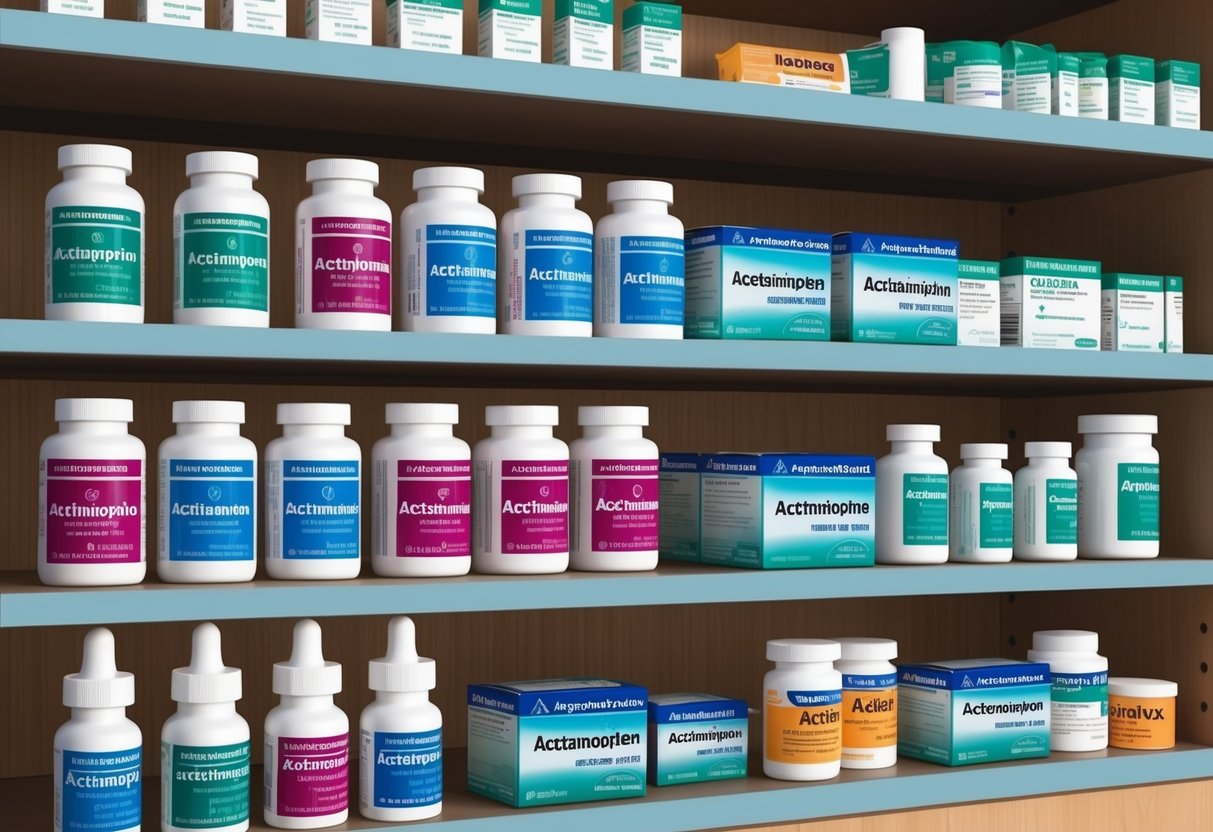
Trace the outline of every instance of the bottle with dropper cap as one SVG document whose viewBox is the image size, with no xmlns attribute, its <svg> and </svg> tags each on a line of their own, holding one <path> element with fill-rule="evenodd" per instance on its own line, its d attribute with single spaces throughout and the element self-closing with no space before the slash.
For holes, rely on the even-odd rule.
<svg viewBox="0 0 1213 832">
<path fill-rule="evenodd" d="M 315 829 L 343 823 L 348 817 L 349 722 L 345 713 L 333 703 L 333 697 L 342 687 L 341 664 L 324 660 L 320 625 L 313 619 L 298 621 L 294 627 L 292 652 L 289 661 L 274 663 L 272 691 L 280 695 L 280 704 L 266 715 L 265 725 L 264 770 L 264 820 L 270 826 L 286 829 Z"/>
<path fill-rule="evenodd" d="M 376 699 L 362 711 L 361 719 L 360 812 L 371 820 L 395 822 L 420 820 L 438 815 L 442 810 L 442 714 L 430 701 L 428 691 L 436 687 L 436 662 L 417 655 L 414 622 L 408 616 L 398 616 L 389 621 L 387 655 L 369 662 L 369 689 L 376 691 Z"/>
<path fill-rule="evenodd" d="M 250 731 L 247 723 L 236 711 L 234 703 L 242 697 L 242 671 L 223 664 L 220 630 L 209 621 L 194 628 L 190 665 L 172 670 L 171 698 L 178 703 L 177 712 L 166 720 L 161 733 L 161 830 L 167 832 L 203 829 L 215 832 L 242 832 L 249 828 L 250 755 Z"/>
<path fill-rule="evenodd" d="M 116 668 L 113 633 L 105 628 L 95 628 L 85 635 L 82 666 L 79 672 L 63 677 L 63 704 L 71 709 L 71 718 L 59 728 L 54 737 L 54 832 L 69 830 L 92 830 L 96 832 L 139 832 L 141 821 L 142 736 L 138 725 L 126 718 L 125 708 L 134 703 L 134 676 L 128 672 L 119 672 Z"/>
</svg>

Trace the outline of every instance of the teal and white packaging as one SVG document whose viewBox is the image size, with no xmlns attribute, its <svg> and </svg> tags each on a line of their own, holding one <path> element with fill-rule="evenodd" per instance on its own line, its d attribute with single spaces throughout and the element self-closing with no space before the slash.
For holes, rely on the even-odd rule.
<svg viewBox="0 0 1213 832">
<path fill-rule="evenodd" d="M 831 235 L 819 233 L 748 227 L 716 226 L 686 231 L 686 303 L 685 334 L 686 338 L 798 340 L 830 340 Z"/>
<path fill-rule="evenodd" d="M 1080 117 L 1101 120 L 1108 120 L 1108 96 L 1107 58 L 1105 54 L 1096 52 L 1077 52 L 1072 54 L 1079 58 L 1078 101 Z"/>
<path fill-rule="evenodd" d="M 625 682 L 587 678 L 562 678 L 533 681 L 468 686 L 468 790 L 517 808 L 644 796 L 646 791 L 647 731 L 647 690 Z"/>
<path fill-rule="evenodd" d="M 387 0 L 387 21 L 386 25 L 387 45 L 391 47 L 422 51 L 463 54 L 463 0 Z"/>
<path fill-rule="evenodd" d="M 1165 327 L 1164 278 L 1160 276 L 1119 273 L 1104 273 L 1102 277 L 1102 349 L 1108 351 L 1163 352 L 1166 344 Z"/>
<path fill-rule="evenodd" d="M 772 453 L 764 454 L 721 454 L 704 457 L 701 476 L 701 562 L 724 566 L 769 569 L 852 566 L 872 566 L 875 562 L 875 461 L 873 457 Z"/>
<path fill-rule="evenodd" d="M 553 34 L 553 63 L 568 66 L 612 70 L 614 66 L 614 0 L 556 0 Z"/>
<path fill-rule="evenodd" d="M 642 0 L 626 8 L 623 13 L 622 54 L 621 69 L 625 71 L 676 77 L 681 77 L 682 51 L 682 8 L 677 5 Z"/>
<path fill-rule="evenodd" d="M 479 0 L 478 35 L 478 56 L 537 63 L 541 62 L 542 24 L 542 0 Z"/>
<path fill-rule="evenodd" d="M 944 103 L 944 91 L 947 68 L 944 63 L 942 54 L 943 44 L 930 44 L 926 45 L 926 73 L 925 102 Z"/>
<path fill-rule="evenodd" d="M 1002 87 L 1003 109 L 1047 114 L 1052 113 L 1052 84 L 1057 66 L 1057 53 L 1050 48 L 1016 41 L 1008 41 L 1002 47 L 1002 60 L 1003 82 Z"/>
<path fill-rule="evenodd" d="M 1151 125 L 1155 125 L 1155 61 L 1150 58 L 1128 55 L 1118 55 L 1110 58 L 1108 64 L 1109 86 L 1109 119 L 1116 121 Z"/>
<path fill-rule="evenodd" d="M 1001 312 L 1000 303 L 1000 280 L 999 263 L 992 261 L 959 260 L 958 265 L 957 337 L 958 346 L 999 347 L 1000 343 Z"/>
<path fill-rule="evenodd" d="M 702 456 L 695 453 L 661 453 L 659 468 L 659 555 L 661 559 L 691 562 L 700 561 L 700 475 Z"/>
<path fill-rule="evenodd" d="M 1101 312 L 1101 264 L 1097 261 L 1075 260 L 1024 256 L 1005 259 L 1001 262 L 1001 290 L 1002 346 L 1099 350 L 1102 335 Z"/>
<path fill-rule="evenodd" d="M 1052 113 L 1056 115 L 1075 117 L 1079 116 L 1079 77 L 1082 59 L 1071 53 L 1058 53 L 1056 60 L 1056 70 L 1052 79 Z"/>
<path fill-rule="evenodd" d="M 650 696 L 648 713 L 649 781 L 656 786 L 661 786 L 745 777 L 747 773 L 748 731 L 748 706 L 744 701 L 700 693 L 674 693 Z"/>
<path fill-rule="evenodd" d="M 1000 46 L 994 42 L 972 41 L 950 41 L 939 46 L 944 70 L 944 103 L 989 108 L 1002 108 L 1002 67 Z"/>
<path fill-rule="evenodd" d="M 955 345 L 957 341 L 957 306 L 958 242 L 847 232 L 834 235 L 831 274 L 831 327 L 833 340 L 861 342 Z"/>
<path fill-rule="evenodd" d="M 888 44 L 876 43 L 859 49 L 846 51 L 846 60 L 849 76 L 851 94 L 883 98 L 889 98 L 891 94 L 890 67 L 890 49 Z"/>
<path fill-rule="evenodd" d="M 1183 353 L 1183 278 L 1178 276 L 1167 276 L 1165 279 L 1164 296 L 1165 335 L 1166 339 L 1165 352 L 1170 353 Z"/>
<path fill-rule="evenodd" d="M 996 659 L 977 659 L 901 665 L 898 669 L 898 755 L 951 766 L 1046 757 L 1050 750 L 1051 675 L 1048 664 Z"/>
<path fill-rule="evenodd" d="M 1155 113 L 1157 125 L 1200 130 L 1200 63 L 1175 60 L 1166 60 L 1157 63 L 1155 75 Z"/>
</svg>

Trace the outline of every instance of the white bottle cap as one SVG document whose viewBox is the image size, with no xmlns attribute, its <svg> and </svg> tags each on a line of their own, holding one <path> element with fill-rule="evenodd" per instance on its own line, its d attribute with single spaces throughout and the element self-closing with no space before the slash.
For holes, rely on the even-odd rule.
<svg viewBox="0 0 1213 832">
<path fill-rule="evenodd" d="M 965 443 L 960 445 L 960 459 L 991 459 L 1006 460 L 1008 456 L 1008 445 L 1003 443 Z"/>
<path fill-rule="evenodd" d="M 1033 633 L 1032 644 L 1032 650 L 1042 652 L 1097 653 L 1099 646 L 1099 637 L 1097 632 L 1082 630 L 1063 630 L 1054 630 L 1037 631 Z"/>
<path fill-rule="evenodd" d="M 485 412 L 486 426 L 555 426 L 559 424 L 559 407 L 554 405 L 498 405 L 496 406 L 487 406 Z"/>
<path fill-rule="evenodd" d="M 784 662 L 800 662 L 821 663 L 837 661 L 841 656 L 841 646 L 837 641 L 822 639 L 777 639 L 766 641 L 766 658 L 771 661 Z"/>
<path fill-rule="evenodd" d="M 647 426 L 649 422 L 649 408 L 645 406 L 579 406 L 578 411 L 578 424 L 582 426 Z"/>
<path fill-rule="evenodd" d="M 846 637 L 833 639 L 841 645 L 841 661 L 889 661 L 898 656 L 897 640 L 880 638 L 862 637 Z"/>
<path fill-rule="evenodd" d="M 579 201 L 582 195 L 582 181 L 580 177 L 573 175 L 553 173 L 535 173 L 515 176 L 512 181 L 512 192 L 514 197 L 535 194 L 553 194 L 570 196 Z"/>
<path fill-rule="evenodd" d="M 231 424 L 243 424 L 245 420 L 245 402 L 210 400 L 173 401 L 172 412 L 172 420 L 174 424 L 183 423 L 204 423 L 209 422 Z"/>
<path fill-rule="evenodd" d="M 399 424 L 429 424 L 452 425 L 459 423 L 459 404 L 445 403 L 388 403 L 385 407 L 385 422 L 390 425 Z"/>
<path fill-rule="evenodd" d="M 485 179 L 483 171 L 467 167 L 441 166 L 423 168 L 416 170 L 413 176 L 413 190 L 418 190 L 431 187 L 458 187 L 474 189 L 479 193 L 484 193 Z"/>
<path fill-rule="evenodd" d="M 370 182 L 377 186 L 380 182 L 378 164 L 370 161 L 357 159 L 334 158 L 332 159 L 318 159 L 309 161 L 306 166 L 306 181 L 310 183 L 318 181 L 334 179 L 345 179 Z"/>
<path fill-rule="evenodd" d="M 939 425 L 917 424 L 891 424 L 886 427 L 886 441 L 914 441 L 937 442 L 941 441 L 941 429 Z"/>
<path fill-rule="evenodd" d="M 188 154 L 186 158 L 186 177 L 209 173 L 231 173 L 249 176 L 254 179 L 258 178 L 259 172 L 258 157 L 252 154 L 232 151 L 203 151 Z"/>
<path fill-rule="evenodd" d="M 1108 694 L 1136 698 L 1168 698 L 1177 696 L 1178 690 L 1178 684 L 1172 681 L 1155 679 L 1130 677 L 1109 677 L 1108 684 Z"/>
<path fill-rule="evenodd" d="M 278 403 L 276 411 L 278 425 L 349 425 L 351 421 L 351 405 L 344 403 Z"/>
<path fill-rule="evenodd" d="M 882 30 L 881 35 L 882 42 L 887 43 L 906 41 L 918 43 L 923 43 L 925 39 L 925 33 L 922 28 L 912 27 L 893 27 Z"/>
<path fill-rule="evenodd" d="M 386 655 L 370 661 L 368 667 L 368 687 L 373 691 L 412 692 L 432 690 L 436 685 L 436 663 L 432 658 L 418 657 L 415 641 L 415 626 L 411 618 L 403 615 L 390 619 L 388 626 L 388 645 Z"/>
<path fill-rule="evenodd" d="M 82 666 L 79 672 L 65 676 L 63 684 L 63 704 L 70 708 L 102 708 L 125 707 L 133 704 L 135 700 L 134 676 L 128 672 L 121 672 L 116 669 L 114 636 L 109 629 L 103 627 L 90 630 L 84 638 Z"/>
<path fill-rule="evenodd" d="M 65 398 L 56 400 L 54 413 L 56 421 L 100 421 L 129 422 L 133 421 L 133 401 L 129 399 L 95 398 Z"/>
<path fill-rule="evenodd" d="M 1082 434 L 1125 433 L 1148 434 L 1158 434 L 1158 417 L 1154 415 L 1083 415 L 1078 417 L 1078 431 Z"/>
<path fill-rule="evenodd" d="M 667 182 L 652 180 L 619 180 L 608 183 L 607 190 L 607 200 L 612 203 L 625 200 L 650 200 L 663 202 L 670 206 L 674 203 L 673 185 Z"/>
<path fill-rule="evenodd" d="M 238 701 L 242 695 L 242 673 L 240 669 L 225 666 L 222 659 L 220 630 L 213 623 L 207 622 L 197 626 L 193 631 L 190 666 L 173 669 L 171 680 L 171 699 L 178 702 L 206 704 Z"/>
<path fill-rule="evenodd" d="M 294 625 L 292 652 L 289 661 L 274 663 L 272 689 L 274 693 L 282 695 L 306 696 L 329 695 L 340 692 L 342 687 L 342 672 L 340 663 L 325 661 L 322 650 L 322 635 L 320 625 L 312 619 L 303 619 Z"/>
<path fill-rule="evenodd" d="M 121 169 L 129 176 L 132 172 L 132 152 L 124 147 L 96 144 L 75 144 L 60 147 L 58 151 L 58 168 L 62 170 L 72 167 L 86 166 L 109 167 Z"/>
<path fill-rule="evenodd" d="M 1072 455 L 1072 446 L 1071 442 L 1039 441 L 1037 442 L 1025 442 L 1025 457 L 1030 458 L 1060 458 L 1069 459 Z"/>
</svg>

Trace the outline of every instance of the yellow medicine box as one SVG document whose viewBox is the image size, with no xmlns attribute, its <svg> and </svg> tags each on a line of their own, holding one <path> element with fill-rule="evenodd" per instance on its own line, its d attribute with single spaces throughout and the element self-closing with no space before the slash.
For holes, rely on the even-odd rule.
<svg viewBox="0 0 1213 832">
<path fill-rule="evenodd" d="M 850 93 L 850 81 L 846 55 L 738 43 L 716 56 L 720 80 L 804 88 L 844 93 Z"/>
</svg>

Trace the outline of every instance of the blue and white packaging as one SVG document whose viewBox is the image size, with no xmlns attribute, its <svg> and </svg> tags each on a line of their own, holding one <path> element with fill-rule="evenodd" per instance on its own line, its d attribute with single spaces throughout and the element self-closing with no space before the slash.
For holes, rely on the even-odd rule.
<svg viewBox="0 0 1213 832">
<path fill-rule="evenodd" d="M 747 771 L 748 735 L 748 706 L 744 701 L 702 693 L 674 693 L 650 696 L 649 701 L 649 781 L 657 786 L 746 777 Z"/>
<path fill-rule="evenodd" d="M 662 453 L 660 457 L 659 478 L 659 553 L 661 559 L 692 562 L 700 561 L 700 474 L 702 455 L 693 453 Z"/>
</svg>

